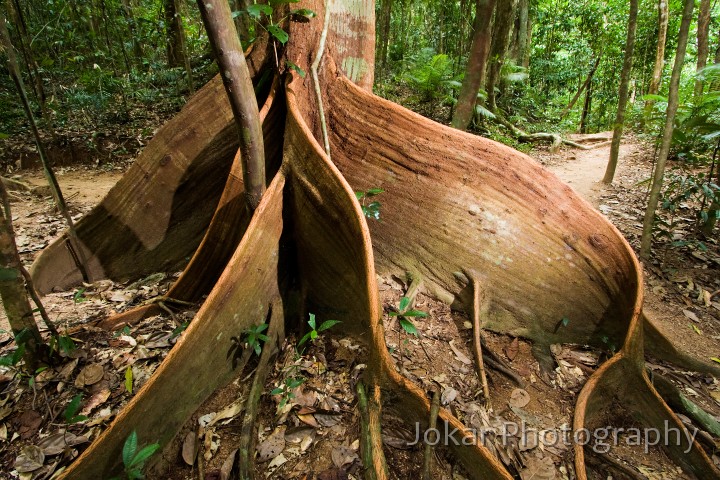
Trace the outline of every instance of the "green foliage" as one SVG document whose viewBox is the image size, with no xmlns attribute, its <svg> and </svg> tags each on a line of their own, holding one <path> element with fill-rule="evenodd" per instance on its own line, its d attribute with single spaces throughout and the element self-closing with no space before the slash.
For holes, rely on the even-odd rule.
<svg viewBox="0 0 720 480">
<path fill-rule="evenodd" d="M 23 357 L 25 351 L 25 347 L 23 344 L 19 344 L 18 346 L 12 354 L 3 356 L 0 356 L 0 366 L 7 367 L 13 367 L 17 365 Z"/>
<path fill-rule="evenodd" d="M 287 43 L 289 39 L 288 33 L 280 26 L 286 20 L 305 22 L 316 16 L 315 12 L 309 9 L 305 8 L 290 10 L 289 13 L 279 18 L 274 18 L 277 8 L 284 5 L 298 2 L 300 0 L 272 0 L 267 4 L 253 4 L 248 6 L 246 10 L 242 10 L 233 12 L 233 17 L 244 14 L 247 14 L 254 21 L 256 26 L 267 31 L 276 41 L 283 45 Z M 288 65 L 291 69 L 293 66 Z"/>
<path fill-rule="evenodd" d="M 427 102 L 440 99 L 447 103 L 452 103 L 454 97 L 453 92 L 461 87 L 460 76 L 453 74 L 453 61 L 445 54 L 436 54 L 432 49 L 426 48 L 410 58 L 409 68 L 402 78 L 421 94 L 421 100 Z"/>
<path fill-rule="evenodd" d="M 318 338 L 318 334 L 324 331 L 341 322 L 337 320 L 327 320 L 323 322 L 320 326 L 316 328 L 316 318 L 314 314 L 310 313 L 309 317 L 308 325 L 310 326 L 311 330 L 304 335 L 300 340 L 297 345 L 298 350 L 306 343 L 309 341 L 314 342 Z"/>
<path fill-rule="evenodd" d="M 259 356 L 262 350 L 261 342 L 264 343 L 270 339 L 266 335 L 262 333 L 270 326 L 266 323 L 261 323 L 263 324 L 256 325 L 245 330 L 245 342 L 248 346 L 248 347 L 253 349 L 255 353 Z"/>
<path fill-rule="evenodd" d="M 414 309 L 409 309 L 410 301 L 408 297 L 403 296 L 400 301 L 397 311 L 388 312 L 390 316 L 397 316 L 401 326 L 406 333 L 418 336 L 418 331 L 414 324 L 409 318 L 418 318 L 427 317 L 427 313 L 423 311 Z"/>
<path fill-rule="evenodd" d="M 122 450 L 122 459 L 124 467 L 124 477 L 115 477 L 111 480 L 119 480 L 122 478 L 129 480 L 143 479 L 144 476 L 142 472 L 145 466 L 146 461 L 159 450 L 160 446 L 157 442 L 141 448 L 138 452 L 138 439 L 136 431 L 134 431 L 127 437 Z"/>
<path fill-rule="evenodd" d="M 272 395 L 281 395 L 281 399 L 278 406 L 280 410 L 284 408 L 291 399 L 295 397 L 294 393 L 292 391 L 301 385 L 306 381 L 306 378 L 299 376 L 287 376 L 284 380 L 280 387 L 274 389 L 269 393 Z"/>
<path fill-rule="evenodd" d="M 79 415 L 77 414 L 80 408 L 82 398 L 82 394 L 76 394 L 72 399 L 67 406 L 64 411 L 64 416 L 66 423 L 71 424 L 81 422 L 87 420 L 88 417 L 84 415 Z"/>
<path fill-rule="evenodd" d="M 359 191 L 355 193 L 357 200 L 361 202 L 361 208 L 365 217 L 380 221 L 380 211 L 381 203 L 378 201 L 373 201 L 366 205 L 367 198 L 368 199 L 384 192 L 384 190 L 377 188 L 372 188 L 366 191 Z"/>
</svg>

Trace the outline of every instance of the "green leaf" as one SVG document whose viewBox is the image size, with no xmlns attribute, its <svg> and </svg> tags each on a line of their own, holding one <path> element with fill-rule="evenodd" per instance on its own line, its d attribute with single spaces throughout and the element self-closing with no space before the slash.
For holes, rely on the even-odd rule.
<svg viewBox="0 0 720 480">
<path fill-rule="evenodd" d="M 58 344 L 60 348 L 66 355 L 70 355 L 76 348 L 75 344 L 71 337 L 66 335 L 60 335 L 57 340 L 58 340 Z"/>
<path fill-rule="evenodd" d="M 69 423 L 73 423 L 72 420 L 75 416 L 79 409 L 82 398 L 82 394 L 77 394 L 79 395 L 74 396 L 67 406 L 64 411 L 64 416 L 65 420 Z"/>
<path fill-rule="evenodd" d="M 316 317 L 314 314 L 310 313 L 309 315 L 310 319 L 309 319 L 308 323 L 314 331 L 316 328 Z"/>
<path fill-rule="evenodd" d="M 385 192 L 384 191 L 382 188 L 372 188 L 367 191 L 367 196 L 374 196 Z"/>
<path fill-rule="evenodd" d="M 170 338 L 172 339 L 178 336 L 183 332 L 186 330 L 189 325 L 190 321 L 185 321 L 180 325 L 173 330 Z"/>
<path fill-rule="evenodd" d="M 302 9 L 291 10 L 290 14 L 303 17 L 309 19 L 316 17 L 316 13 L 312 10 L 305 8 L 300 8 Z"/>
<path fill-rule="evenodd" d="M 288 4 L 293 3 L 297 3 L 301 0 L 270 0 L 269 3 L 273 6 Z"/>
<path fill-rule="evenodd" d="M 273 12 L 273 8 L 271 6 L 263 4 L 254 4 L 248 6 L 247 10 L 248 14 L 254 18 L 260 19 L 263 14 L 270 16 Z"/>
<path fill-rule="evenodd" d="M 415 335 L 417 336 L 418 334 L 417 330 L 415 326 L 411 321 L 404 318 L 400 317 L 399 322 L 401 326 L 408 334 Z"/>
<path fill-rule="evenodd" d="M 231 15 L 233 19 L 234 19 L 239 16 L 247 12 L 244 10 L 238 10 L 236 11 L 232 11 Z"/>
<path fill-rule="evenodd" d="M 403 313 L 403 316 L 410 317 L 427 317 L 428 315 L 426 312 L 418 310 L 412 309 L 414 310 L 410 310 Z"/>
<path fill-rule="evenodd" d="M 305 78 L 306 74 L 306 72 L 300 67 L 294 63 L 288 60 L 286 60 L 286 65 L 291 69 L 297 72 L 298 74 L 301 78 Z"/>
<path fill-rule="evenodd" d="M 75 303 L 81 303 L 87 300 L 83 295 L 86 290 L 85 288 L 80 288 L 73 294 L 73 299 Z"/>
<path fill-rule="evenodd" d="M 280 42 L 280 43 L 284 44 L 289 40 L 289 35 L 282 29 L 276 25 L 269 25 L 267 28 L 268 32 Z"/>
<path fill-rule="evenodd" d="M 122 456 L 123 462 L 126 467 L 130 467 L 135 456 L 137 449 L 137 434 L 135 430 L 133 430 L 128 437 L 127 437 L 123 447 Z"/>
<path fill-rule="evenodd" d="M 134 457 L 132 461 L 131 467 L 135 466 L 139 466 L 155 453 L 160 447 L 159 443 L 155 443 L 146 446 L 137 453 Z"/>
<path fill-rule="evenodd" d="M 654 94 L 646 94 L 641 97 L 641 99 L 647 102 L 647 101 L 660 102 L 668 102 L 667 98 L 663 96 Z"/>
<path fill-rule="evenodd" d="M 562 320 L 563 327 L 564 325 L 566 328 L 569 324 L 570 320 L 567 318 L 565 316 Z"/>
<path fill-rule="evenodd" d="M 341 323 L 341 321 L 337 320 L 327 320 L 322 323 L 318 329 L 319 333 L 326 330 L 337 324 Z"/>
<path fill-rule="evenodd" d="M 306 343 L 310 338 L 310 332 L 308 332 L 302 337 L 297 346 L 299 347 Z"/>
<path fill-rule="evenodd" d="M 316 338 L 317 338 L 318 334 L 317 330 L 312 330 L 312 331 L 308 333 L 310 333 L 310 337 L 313 342 Z"/>
<path fill-rule="evenodd" d="M 365 197 L 366 193 L 362 191 L 358 191 L 360 192 L 355 192 L 355 197 L 356 195 L 357 200 L 361 200 Z"/>
<path fill-rule="evenodd" d="M 717 363 L 720 363 L 720 358 L 716 357 L 712 357 L 709 359 Z"/>
<path fill-rule="evenodd" d="M 2 140 L 6 139 L 10 137 L 10 135 L 6 133 L 0 132 L 0 140 Z"/>
<path fill-rule="evenodd" d="M 128 366 L 125 372 L 125 388 L 128 393 L 132 394 L 133 390 L 133 372 L 131 366 Z"/>
<path fill-rule="evenodd" d="M 404 312 L 408 307 L 410 303 L 410 299 L 407 297 L 403 296 L 400 301 L 399 308 L 400 312 Z"/>
<path fill-rule="evenodd" d="M 283 393 L 283 388 L 275 388 L 269 393 L 272 395 L 279 395 Z"/>
</svg>

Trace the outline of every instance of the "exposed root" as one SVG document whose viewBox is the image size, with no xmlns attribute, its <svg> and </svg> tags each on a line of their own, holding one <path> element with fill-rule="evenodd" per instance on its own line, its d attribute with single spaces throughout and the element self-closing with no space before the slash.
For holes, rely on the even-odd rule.
<svg viewBox="0 0 720 480">
<path fill-rule="evenodd" d="M 431 404 L 429 424 L 429 431 L 436 431 L 437 425 L 437 420 L 440 404 L 440 390 L 436 386 L 433 390 L 432 402 Z M 423 473 L 423 480 L 432 480 L 431 471 L 432 461 L 434 453 L 433 443 L 429 442 L 425 446 L 424 454 Z"/>
<path fill-rule="evenodd" d="M 331 11 L 327 6 L 327 0 L 326 0 L 324 22 L 316 55 L 311 67 L 311 72 L 314 84 L 323 139 L 326 155 L 331 159 L 330 147 L 325 114 L 320 83 L 318 77 L 318 68 L 325 50 L 325 46 L 330 19 Z"/>
<path fill-rule="evenodd" d="M 482 311 L 487 305 L 483 298 L 483 292 L 482 292 L 476 275 L 470 271 L 465 271 L 466 275 L 470 278 L 471 283 L 473 303 L 472 308 L 473 332 L 473 351 L 477 370 L 483 393 L 483 398 L 486 408 L 490 408 L 491 404 L 491 399 L 484 365 L 482 349 L 482 337 L 481 333 L 482 327 Z"/>
<path fill-rule="evenodd" d="M 278 343 L 284 335 L 283 331 L 284 319 L 281 302 L 276 298 L 270 308 L 270 321 L 267 335 L 268 339 L 264 344 L 258 366 L 255 372 L 252 385 L 248 396 L 243 417 L 238 450 L 239 458 L 238 462 L 239 470 L 239 479 L 244 480 L 251 480 L 254 476 L 254 457 L 256 436 L 255 431 L 255 420 L 257 415 L 259 403 L 272 364 L 271 360 L 278 351 Z"/>
<path fill-rule="evenodd" d="M 683 413 L 696 422 L 704 429 L 716 437 L 720 437 L 720 423 L 711 415 L 689 399 L 676 388 L 674 384 L 667 379 L 660 375 L 653 375 L 652 380 L 655 387 L 667 404 L 675 410 Z"/>
<path fill-rule="evenodd" d="M 379 390 L 374 386 L 371 399 L 369 400 L 363 383 L 361 381 L 356 384 L 356 389 L 358 397 L 358 408 L 360 413 L 361 431 L 360 454 L 363 466 L 365 480 L 380 480 L 387 479 L 389 475 L 382 445 L 380 417 Z"/>
<path fill-rule="evenodd" d="M 494 112 L 496 121 L 510 130 L 513 135 L 521 142 L 526 142 L 528 143 L 544 141 L 551 141 L 550 152 L 555 153 L 559 148 L 563 144 L 584 150 L 589 150 L 601 147 L 609 144 L 611 142 L 594 143 L 591 145 L 586 145 L 564 138 L 560 134 L 542 132 L 530 134 L 518 128 L 498 113 Z"/>
<path fill-rule="evenodd" d="M 647 478 L 631 467 L 625 465 L 615 459 L 609 455 L 604 455 L 594 451 L 593 449 L 588 449 L 587 462 L 597 468 L 597 470 L 604 473 L 608 471 L 608 470 L 614 472 L 617 476 L 617 478 L 627 478 L 633 480 L 647 480 Z"/>
</svg>

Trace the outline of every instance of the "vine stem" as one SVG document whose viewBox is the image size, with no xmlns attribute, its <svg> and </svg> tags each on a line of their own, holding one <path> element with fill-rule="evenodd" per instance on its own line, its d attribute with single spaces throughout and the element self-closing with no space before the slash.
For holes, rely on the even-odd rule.
<svg viewBox="0 0 720 480">
<path fill-rule="evenodd" d="M 328 6 L 330 1 L 325 1 L 325 14 L 323 28 L 315 58 L 311 66 L 311 74 L 313 79 L 318 105 L 321 126 L 325 150 L 329 159 L 330 157 L 330 148 L 325 115 L 321 91 L 318 76 L 318 68 L 324 53 L 330 17 L 330 12 Z"/>
</svg>

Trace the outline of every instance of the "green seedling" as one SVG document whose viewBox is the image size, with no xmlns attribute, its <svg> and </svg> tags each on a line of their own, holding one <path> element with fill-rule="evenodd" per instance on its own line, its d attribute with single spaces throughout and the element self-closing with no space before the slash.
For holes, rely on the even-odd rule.
<svg viewBox="0 0 720 480">
<path fill-rule="evenodd" d="M 273 18 L 275 7 L 279 5 L 291 3 L 296 3 L 297 0 L 272 0 L 267 4 L 255 4 L 249 5 L 246 9 L 233 12 L 233 18 L 243 14 L 247 14 L 254 20 L 256 25 L 265 30 L 276 40 L 282 44 L 286 44 L 289 39 L 289 34 L 279 26 L 287 19 L 299 22 L 307 22 L 317 14 L 309 9 L 304 8 L 291 10 L 288 14 L 277 20 Z M 268 22 L 262 22 L 264 16 Z"/>
<path fill-rule="evenodd" d="M 265 331 L 268 327 L 268 323 L 263 323 L 258 325 L 251 327 L 245 331 L 246 336 L 245 341 L 249 347 L 252 348 L 257 355 L 260 356 L 262 349 L 261 341 L 263 343 L 268 342 L 269 338 L 261 332 Z"/>
<path fill-rule="evenodd" d="M 418 332 L 414 324 L 409 318 L 420 318 L 429 316 L 426 312 L 414 309 L 409 309 L 410 299 L 403 296 L 400 301 L 399 307 L 397 311 L 388 312 L 390 316 L 397 316 L 401 326 L 406 333 L 417 336 Z"/>
<path fill-rule="evenodd" d="M 142 473 L 146 461 L 161 447 L 157 442 L 146 446 L 138 451 L 138 440 L 136 431 L 133 431 L 127 438 L 123 446 L 122 457 L 124 468 L 124 477 L 115 477 L 110 480 L 120 480 L 123 478 L 130 480 L 143 479 L 145 475 Z"/>
<path fill-rule="evenodd" d="M 190 321 L 187 321 L 183 322 L 173 330 L 170 338 L 173 339 L 177 337 L 183 332 L 186 330 L 189 325 Z"/>
<path fill-rule="evenodd" d="M 84 294 L 87 288 L 81 287 L 74 292 L 73 297 L 74 303 L 81 303 L 87 301 L 87 298 L 84 297 Z"/>
<path fill-rule="evenodd" d="M 341 322 L 337 320 L 327 320 L 323 322 L 320 326 L 316 328 L 316 318 L 314 314 L 310 313 L 309 315 L 310 319 L 309 318 L 308 324 L 311 328 L 311 330 L 303 336 L 297 344 L 297 348 L 300 349 L 303 345 L 309 341 L 314 342 L 317 338 L 320 332 L 322 332 Z"/>
<path fill-rule="evenodd" d="M 281 400 L 278 407 L 280 411 L 285 407 L 290 400 L 295 397 L 293 390 L 303 384 L 306 380 L 306 378 L 299 376 L 290 376 L 286 378 L 281 386 L 274 389 L 269 393 L 272 395 L 281 395 Z"/>
<path fill-rule="evenodd" d="M 82 398 L 82 394 L 77 394 L 79 395 L 74 396 L 64 411 L 64 417 L 67 424 L 72 424 L 84 421 L 88 419 L 88 417 L 84 415 L 77 415 L 78 410 L 79 411 Z"/>
<path fill-rule="evenodd" d="M 373 201 L 366 205 L 368 199 L 384 192 L 384 190 L 377 188 L 372 188 L 366 191 L 359 191 L 355 193 L 357 200 L 361 203 L 361 207 L 364 215 L 368 218 L 374 219 L 378 221 L 380 220 L 380 211 L 381 203 L 377 201 Z"/>
</svg>

